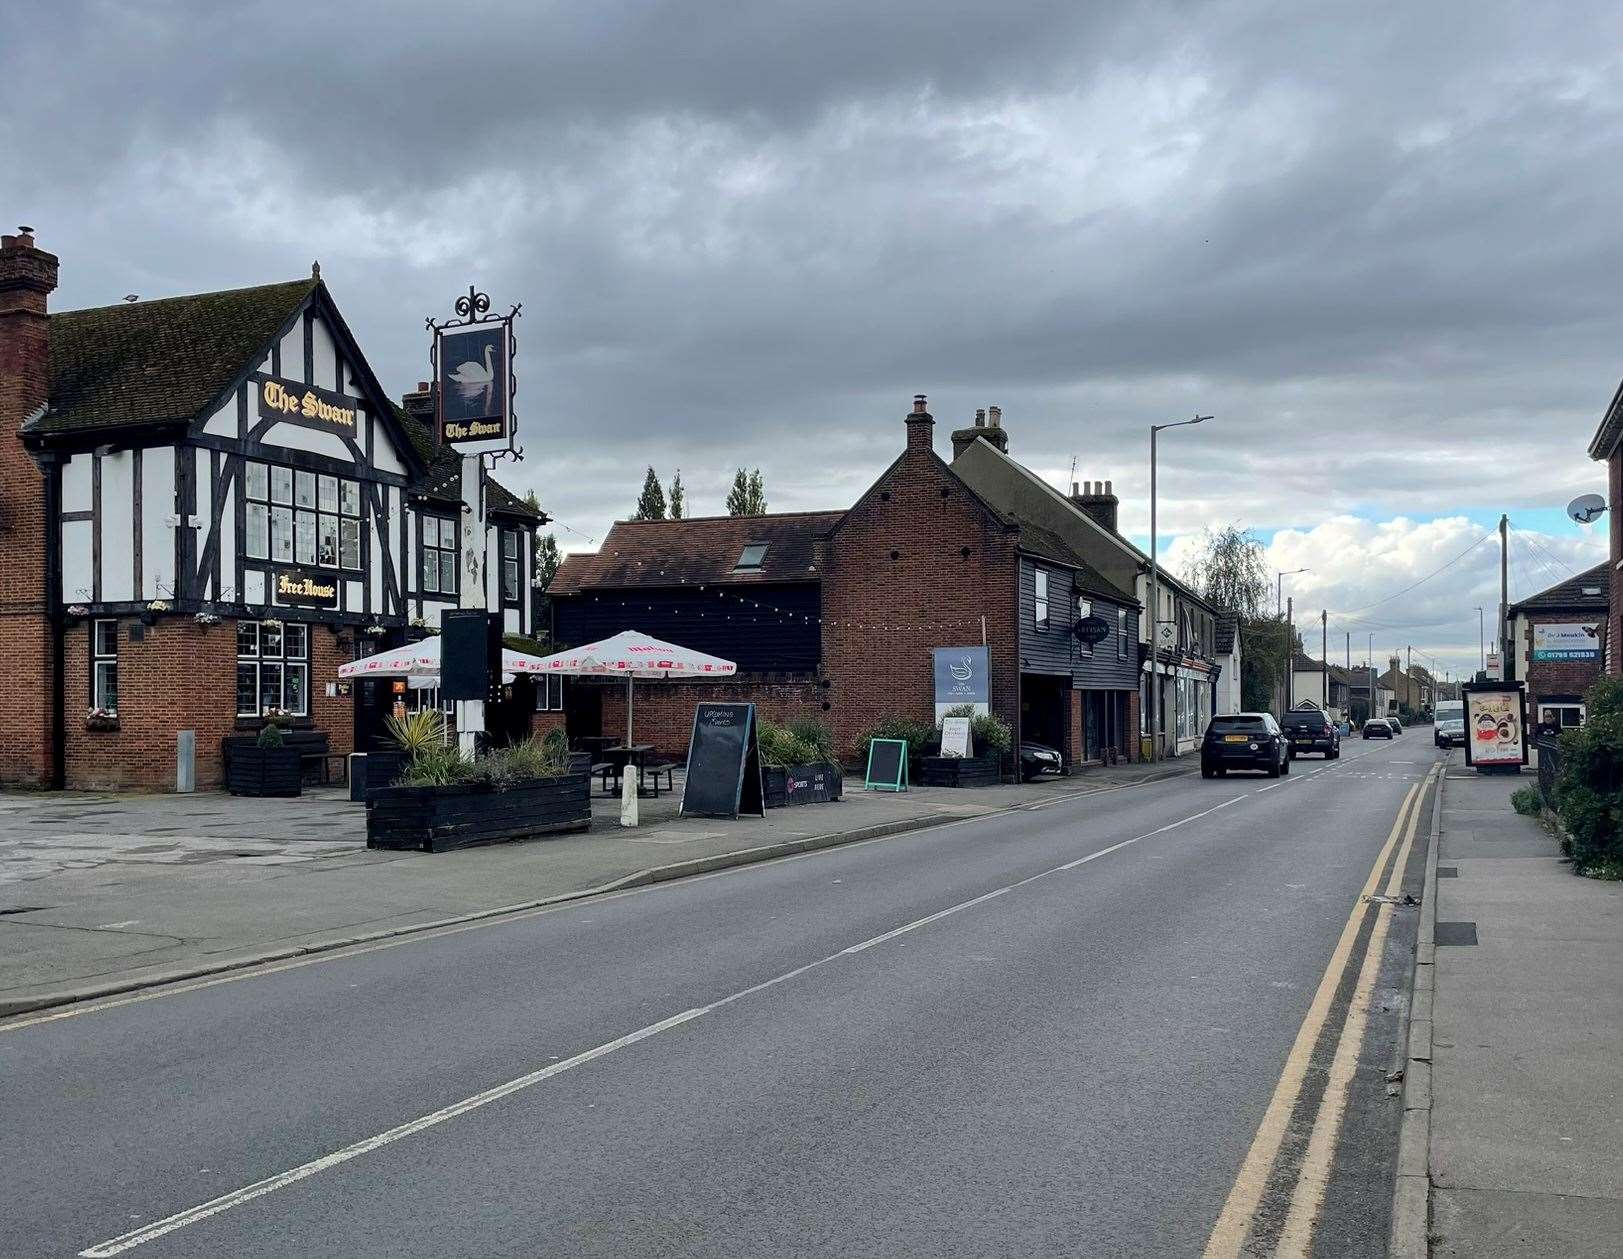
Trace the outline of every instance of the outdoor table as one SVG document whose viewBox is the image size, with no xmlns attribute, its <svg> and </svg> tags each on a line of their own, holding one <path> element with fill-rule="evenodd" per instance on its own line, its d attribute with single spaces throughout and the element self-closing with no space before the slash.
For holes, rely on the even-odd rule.
<svg viewBox="0 0 1623 1259">
<path fill-rule="evenodd" d="M 616 745 L 616 736 L 578 736 L 576 742 L 580 749 L 591 753 L 595 762 L 605 750 Z"/>
</svg>

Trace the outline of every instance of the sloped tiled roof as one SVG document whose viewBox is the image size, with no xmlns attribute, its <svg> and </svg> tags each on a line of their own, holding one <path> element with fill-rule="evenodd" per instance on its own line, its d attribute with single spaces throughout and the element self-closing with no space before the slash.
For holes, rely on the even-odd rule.
<svg viewBox="0 0 1623 1259">
<path fill-rule="evenodd" d="M 1238 637 L 1239 619 L 1235 613 L 1218 613 L 1215 623 L 1214 647 L 1216 656 L 1224 656 L 1230 654 L 1233 650 Z"/>
<path fill-rule="evenodd" d="M 752 517 L 702 517 L 671 521 L 616 521 L 597 553 L 566 556 L 548 591 L 552 596 L 575 594 L 586 588 L 670 587 L 687 585 L 744 584 L 816 580 L 814 544 L 844 517 L 844 511 L 776 514 Z M 767 544 L 761 568 L 740 572 L 734 568 L 746 544 Z"/>
<path fill-rule="evenodd" d="M 1559 610 L 1578 610 L 1604 612 L 1609 606 L 1609 562 L 1603 562 L 1577 575 L 1511 605 L 1509 610 L 1512 615 L 1524 611 Z M 1586 594 L 1585 589 L 1593 589 L 1596 593 Z"/>
<path fill-rule="evenodd" d="M 1019 530 L 1019 547 L 1028 552 L 1075 569 L 1077 586 L 1086 592 L 1138 607 L 1137 598 L 1122 590 L 1094 569 L 1085 558 L 1056 534 L 1017 515 L 1009 514 L 1008 518 Z"/>
<path fill-rule="evenodd" d="M 192 420 L 215 402 L 244 370 L 260 358 L 266 346 L 320 282 L 314 277 L 284 283 L 59 313 L 50 316 L 50 409 L 29 427 L 33 432 L 54 433 Z"/>
</svg>

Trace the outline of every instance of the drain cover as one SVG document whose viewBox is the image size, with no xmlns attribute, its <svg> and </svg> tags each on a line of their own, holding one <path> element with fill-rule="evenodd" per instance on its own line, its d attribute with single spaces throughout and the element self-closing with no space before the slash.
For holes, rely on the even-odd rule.
<svg viewBox="0 0 1623 1259">
<path fill-rule="evenodd" d="M 1437 946 L 1474 946 L 1478 944 L 1477 927 L 1475 921 L 1439 921 L 1435 924 L 1434 941 Z"/>
<path fill-rule="evenodd" d="M 1458 867 L 1445 867 L 1439 866 L 1436 871 L 1437 878 L 1458 878 Z"/>
</svg>

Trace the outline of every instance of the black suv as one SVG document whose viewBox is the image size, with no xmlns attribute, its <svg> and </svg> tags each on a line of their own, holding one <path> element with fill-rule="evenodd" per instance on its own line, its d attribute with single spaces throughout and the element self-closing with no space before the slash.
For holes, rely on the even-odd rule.
<svg viewBox="0 0 1623 1259">
<path fill-rule="evenodd" d="M 1327 715 L 1318 710 L 1293 710 L 1286 713 L 1281 724 L 1289 742 L 1292 756 L 1315 751 L 1322 753 L 1326 759 L 1338 759 L 1340 752 L 1340 730 Z"/>
<path fill-rule="evenodd" d="M 1272 778 L 1288 773 L 1290 764 L 1289 743 L 1270 713 L 1240 713 L 1213 717 L 1207 729 L 1201 749 L 1201 771 L 1204 778 L 1223 776 L 1231 769 L 1262 770 Z"/>
</svg>

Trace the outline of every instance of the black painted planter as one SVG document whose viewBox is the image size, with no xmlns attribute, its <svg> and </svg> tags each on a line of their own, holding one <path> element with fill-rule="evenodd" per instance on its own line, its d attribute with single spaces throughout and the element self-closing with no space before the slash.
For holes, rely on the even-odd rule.
<svg viewBox="0 0 1623 1259">
<path fill-rule="evenodd" d="M 292 797 L 300 795 L 302 786 L 301 755 L 298 748 L 289 746 L 262 748 L 252 745 L 232 747 L 229 756 L 226 787 L 232 795 L 258 797 Z"/>
<path fill-rule="evenodd" d="M 843 787 L 843 775 L 839 766 L 831 762 L 815 762 L 782 767 L 763 767 L 763 789 L 765 806 L 769 808 L 837 801 L 841 798 Z"/>
<path fill-rule="evenodd" d="M 441 787 L 387 787 L 367 794 L 367 847 L 442 852 L 469 846 L 523 839 L 542 834 L 589 829 L 591 819 L 589 767 L 575 762 L 569 772 L 553 779 L 537 779 L 498 791 L 484 785 L 460 785 Z"/>
<path fill-rule="evenodd" d="M 406 761 L 406 753 L 396 750 L 382 750 L 368 753 L 350 762 L 353 767 L 350 784 L 350 797 L 352 801 L 360 802 L 368 800 L 377 792 L 390 786 Z"/>
<path fill-rule="evenodd" d="M 972 758 L 928 756 L 921 759 L 919 770 L 919 784 L 925 786 L 970 788 L 998 785 L 1001 781 L 1000 757 L 994 755 Z"/>
</svg>

